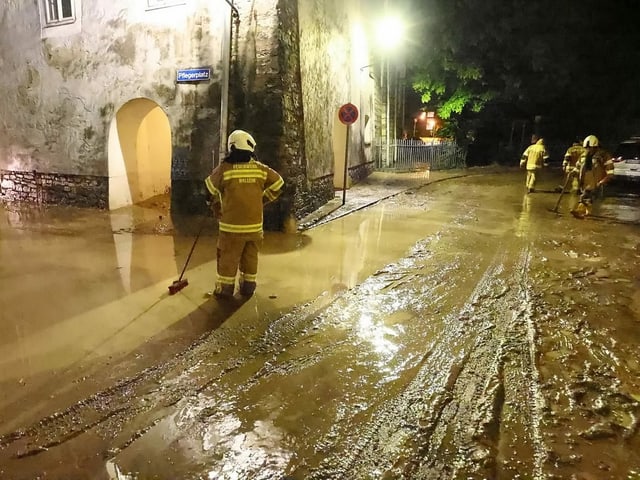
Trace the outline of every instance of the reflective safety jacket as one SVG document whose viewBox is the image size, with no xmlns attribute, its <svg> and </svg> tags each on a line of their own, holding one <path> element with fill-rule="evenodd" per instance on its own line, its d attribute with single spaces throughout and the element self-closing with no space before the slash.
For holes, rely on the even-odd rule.
<svg viewBox="0 0 640 480">
<path fill-rule="evenodd" d="M 214 207 L 220 207 L 219 230 L 232 233 L 261 233 L 263 229 L 263 205 L 278 198 L 281 194 L 284 183 L 282 178 L 277 172 L 261 162 L 252 158 L 248 161 L 231 163 L 225 160 L 205 179 L 206 187 L 213 197 Z"/>
<path fill-rule="evenodd" d="M 523 152 L 520 163 L 521 167 L 526 165 L 526 170 L 533 170 L 543 167 L 548 158 L 548 154 L 544 145 L 543 139 L 539 139 L 536 143 L 531 145 Z"/>
<path fill-rule="evenodd" d="M 601 147 L 597 147 L 591 156 L 586 148 L 585 151 L 581 156 L 576 165 L 576 169 L 580 174 L 581 182 L 586 172 L 592 171 L 595 182 L 599 182 L 603 180 L 608 179 L 613 176 L 614 170 L 614 164 L 613 159 L 610 153 Z"/>
<path fill-rule="evenodd" d="M 568 172 L 577 164 L 580 158 L 585 152 L 585 148 L 578 143 L 574 143 L 571 147 L 568 148 L 565 154 L 562 166 L 563 167 L 563 171 Z"/>
</svg>

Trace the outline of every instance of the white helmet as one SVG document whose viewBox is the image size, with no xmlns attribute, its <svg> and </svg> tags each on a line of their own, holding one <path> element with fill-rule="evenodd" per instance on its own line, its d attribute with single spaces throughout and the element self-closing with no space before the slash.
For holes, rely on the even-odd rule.
<svg viewBox="0 0 640 480">
<path fill-rule="evenodd" d="M 227 143 L 228 151 L 231 151 L 232 149 L 245 151 L 254 152 L 256 144 L 255 140 L 250 134 L 245 131 L 241 130 L 235 130 L 229 135 Z"/>
<path fill-rule="evenodd" d="M 593 135 L 589 135 L 584 139 L 583 143 L 583 147 L 595 147 L 599 146 L 599 141 L 597 137 Z"/>
</svg>

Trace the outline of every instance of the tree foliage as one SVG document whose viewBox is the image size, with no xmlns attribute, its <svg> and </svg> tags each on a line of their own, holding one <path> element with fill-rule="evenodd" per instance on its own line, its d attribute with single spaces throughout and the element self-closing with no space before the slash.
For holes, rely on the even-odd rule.
<svg viewBox="0 0 640 480">
<path fill-rule="evenodd" d="M 417 40 L 410 50 L 412 85 L 424 104 L 454 125 L 458 138 L 469 138 L 469 132 L 489 128 L 498 141 L 499 134 L 505 135 L 514 119 L 532 120 L 537 116 L 545 118 L 546 134 L 563 138 L 590 133 L 612 137 L 633 133 L 624 131 L 640 116 L 640 102 L 637 85 L 640 78 L 640 25 L 636 21 L 639 8 L 633 0 L 617 0 L 613 2 L 561 0 L 483 0 L 416 0 L 413 7 L 421 21 L 414 26 L 411 37 Z"/>
</svg>

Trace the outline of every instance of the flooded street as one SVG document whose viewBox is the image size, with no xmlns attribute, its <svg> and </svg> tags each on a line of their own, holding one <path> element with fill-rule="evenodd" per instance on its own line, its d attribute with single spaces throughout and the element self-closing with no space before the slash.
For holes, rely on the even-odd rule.
<svg viewBox="0 0 640 480">
<path fill-rule="evenodd" d="M 0 295 L 0 479 L 64 479 L 137 480 L 157 479 L 258 480 L 299 479 L 640 479 L 640 197 L 607 196 L 592 217 L 581 221 L 567 214 L 576 196 L 564 195 L 555 214 L 557 178 L 542 178 L 537 193 L 524 195 L 524 171 L 462 175 L 407 190 L 372 205 L 298 233 L 266 233 L 255 296 L 221 303 L 207 296 L 215 279 L 215 225 L 207 219 L 188 271 L 189 286 L 175 296 L 167 296 L 167 286 L 179 276 L 201 220 L 172 219 L 161 206 L 124 212 L 25 212 L 7 209 L 0 233 L 2 291 Z"/>
</svg>

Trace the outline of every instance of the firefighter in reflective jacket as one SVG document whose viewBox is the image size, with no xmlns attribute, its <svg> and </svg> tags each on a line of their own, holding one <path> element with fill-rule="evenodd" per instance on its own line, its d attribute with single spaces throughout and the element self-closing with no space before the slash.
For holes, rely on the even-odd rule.
<svg viewBox="0 0 640 480">
<path fill-rule="evenodd" d="M 562 167 L 565 174 L 565 182 L 568 182 L 571 177 L 571 183 L 566 185 L 571 187 L 568 189 L 575 192 L 579 190 L 578 176 L 574 174 L 574 169 L 582 155 L 585 153 L 585 149 L 579 140 L 576 140 L 567 150 L 564 156 Z"/>
<path fill-rule="evenodd" d="M 594 199 L 598 192 L 613 176 L 614 166 L 613 160 L 611 154 L 599 145 L 599 141 L 597 137 L 593 135 L 588 135 L 583 142 L 584 152 L 578 161 L 574 169 L 574 173 L 578 176 L 579 182 L 579 186 L 582 192 L 579 203 L 571 212 L 575 216 L 581 218 L 590 213 Z"/>
<path fill-rule="evenodd" d="M 533 193 L 536 181 L 536 170 L 545 166 L 548 159 L 548 154 L 544 145 L 544 140 L 533 135 L 532 140 L 536 143 L 533 143 L 523 152 L 520 163 L 520 167 L 526 167 L 527 173 L 526 182 L 526 186 L 528 193 Z"/>
<path fill-rule="evenodd" d="M 256 142 L 250 134 L 242 130 L 235 130 L 228 137 L 228 153 L 221 164 L 215 168 L 205 180 L 206 188 L 212 196 L 212 207 L 215 215 L 219 220 L 219 235 L 217 245 L 217 278 L 214 294 L 219 297 L 233 297 L 237 273 L 239 269 L 239 293 L 244 296 L 250 296 L 255 292 L 258 263 L 258 255 L 263 237 L 263 205 L 275 200 L 280 196 L 284 182 L 281 176 L 274 170 L 257 160 L 255 153 Z"/>
</svg>

